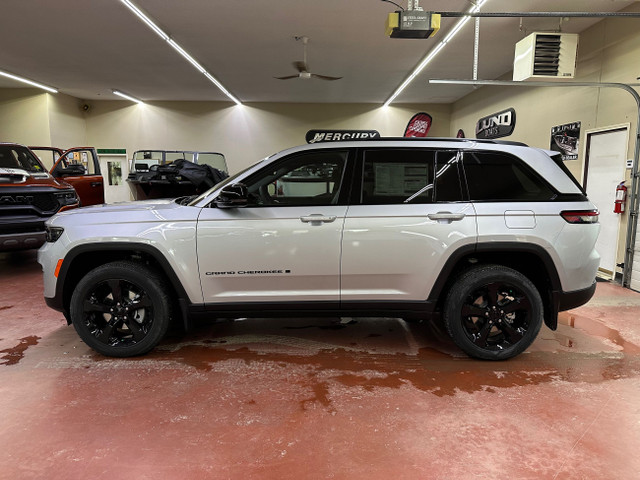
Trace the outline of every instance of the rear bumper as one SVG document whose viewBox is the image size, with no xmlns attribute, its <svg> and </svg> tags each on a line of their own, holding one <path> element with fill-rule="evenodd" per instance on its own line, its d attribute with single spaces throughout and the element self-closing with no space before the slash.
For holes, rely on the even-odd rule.
<svg viewBox="0 0 640 480">
<path fill-rule="evenodd" d="M 596 281 L 589 287 L 585 289 L 567 292 L 557 292 L 556 295 L 558 311 L 563 311 L 578 307 L 587 303 L 594 295 L 596 288 Z"/>
</svg>

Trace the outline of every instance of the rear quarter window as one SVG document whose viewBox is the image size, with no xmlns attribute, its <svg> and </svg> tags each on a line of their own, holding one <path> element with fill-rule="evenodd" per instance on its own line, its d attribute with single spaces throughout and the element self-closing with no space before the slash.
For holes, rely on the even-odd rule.
<svg viewBox="0 0 640 480">
<path fill-rule="evenodd" d="M 471 201 L 545 201 L 552 200 L 556 194 L 548 184 L 534 171 L 516 157 L 500 152 L 465 152 L 463 162 Z"/>
</svg>

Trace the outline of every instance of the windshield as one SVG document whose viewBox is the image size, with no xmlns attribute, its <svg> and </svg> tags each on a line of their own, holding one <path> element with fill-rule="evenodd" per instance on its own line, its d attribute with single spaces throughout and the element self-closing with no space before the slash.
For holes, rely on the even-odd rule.
<svg viewBox="0 0 640 480">
<path fill-rule="evenodd" d="M 227 167 L 224 155 L 220 153 L 206 152 L 199 152 L 197 159 L 197 163 L 200 164 L 210 165 L 212 167 L 227 173 Z"/>
<path fill-rule="evenodd" d="M 0 168 L 12 168 L 25 170 L 29 172 L 45 172 L 44 168 L 37 158 L 27 148 L 18 146 L 4 146 L 0 145 Z"/>
<path fill-rule="evenodd" d="M 194 206 L 204 198 L 214 191 L 222 187 L 235 181 L 236 178 L 243 174 L 247 171 L 252 168 L 260 162 L 259 162 L 246 168 L 232 176 L 226 178 L 208 190 L 196 197 L 191 201 L 189 202 L 188 206 Z"/>
</svg>

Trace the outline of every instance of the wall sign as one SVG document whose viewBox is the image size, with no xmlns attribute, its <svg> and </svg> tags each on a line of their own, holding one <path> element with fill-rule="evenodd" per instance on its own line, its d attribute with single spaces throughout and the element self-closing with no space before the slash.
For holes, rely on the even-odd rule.
<svg viewBox="0 0 640 480">
<path fill-rule="evenodd" d="M 404 137 L 426 137 L 431 127 L 432 123 L 432 116 L 426 113 L 423 112 L 415 114 L 408 123 L 404 133 Z"/>
<path fill-rule="evenodd" d="M 456 138 L 465 138 L 465 134 L 463 130 L 461 129 L 459 129 L 456 135 Z"/>
<path fill-rule="evenodd" d="M 575 160 L 578 158 L 579 148 L 579 141 L 581 126 L 581 122 L 574 122 L 572 123 L 551 127 L 551 132 L 550 149 L 562 153 L 562 161 Z"/>
<path fill-rule="evenodd" d="M 307 143 L 332 142 L 338 141 L 361 140 L 380 138 L 380 133 L 375 130 L 309 130 L 305 137 Z"/>
<path fill-rule="evenodd" d="M 122 148 L 106 148 L 102 149 L 98 148 L 96 152 L 100 155 L 126 155 L 126 149 Z"/>
<path fill-rule="evenodd" d="M 511 135 L 514 130 L 516 122 L 516 111 L 512 108 L 481 118 L 476 125 L 476 138 L 481 139 L 490 139 L 499 138 Z"/>
</svg>

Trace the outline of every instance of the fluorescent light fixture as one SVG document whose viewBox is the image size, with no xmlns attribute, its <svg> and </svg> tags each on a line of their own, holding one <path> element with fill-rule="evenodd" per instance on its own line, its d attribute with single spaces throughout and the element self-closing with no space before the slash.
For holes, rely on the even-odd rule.
<svg viewBox="0 0 640 480">
<path fill-rule="evenodd" d="M 115 89 L 113 89 L 112 92 L 114 94 L 131 101 L 140 104 L 144 104 L 144 102 L 136 98 Z"/>
<path fill-rule="evenodd" d="M 47 86 L 42 84 L 22 77 L 0 70 L 0 75 L 23 83 L 28 84 L 47 91 L 51 93 L 58 93 L 58 90 L 52 87 Z"/>
<path fill-rule="evenodd" d="M 242 103 L 225 88 L 224 88 L 220 82 L 201 65 L 185 50 L 157 25 L 140 9 L 129 0 L 122 0 L 120 1 L 157 34 L 190 63 L 210 81 L 216 85 L 226 96 L 238 105 L 242 105 Z"/>
<path fill-rule="evenodd" d="M 385 107 L 390 105 L 395 99 L 434 58 L 444 47 L 464 26 L 471 18 L 470 16 L 463 16 L 456 24 L 450 32 L 446 35 L 444 39 L 433 48 L 412 72 L 409 76 L 394 92 L 384 104 Z M 477 13 L 488 0 L 479 0 L 476 5 L 469 9 L 466 13 Z"/>
</svg>

